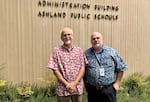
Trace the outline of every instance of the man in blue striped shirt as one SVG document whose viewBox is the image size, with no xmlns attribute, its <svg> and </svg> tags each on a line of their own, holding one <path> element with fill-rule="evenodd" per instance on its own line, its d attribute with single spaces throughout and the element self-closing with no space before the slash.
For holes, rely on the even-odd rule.
<svg viewBox="0 0 150 102">
<path fill-rule="evenodd" d="M 97 32 L 93 32 L 91 36 L 91 41 L 92 47 L 88 49 L 85 51 L 85 55 L 88 61 L 88 63 L 86 67 L 85 77 L 85 82 L 86 88 L 88 95 L 88 102 L 117 102 L 116 98 L 116 94 L 117 90 L 119 90 L 120 83 L 123 76 L 124 71 L 127 69 L 127 66 L 121 57 L 117 52 L 116 50 L 103 44 L 103 38 L 101 33 Z"/>
</svg>

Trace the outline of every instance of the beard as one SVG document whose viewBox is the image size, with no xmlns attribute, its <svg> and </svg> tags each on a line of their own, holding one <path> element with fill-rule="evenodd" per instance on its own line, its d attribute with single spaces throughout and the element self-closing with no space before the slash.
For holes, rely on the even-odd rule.
<svg viewBox="0 0 150 102">
<path fill-rule="evenodd" d="M 94 45 L 96 48 L 98 48 L 102 45 L 99 44 Z"/>
<path fill-rule="evenodd" d="M 96 44 L 92 47 L 95 49 L 100 49 L 101 48 L 101 44 Z"/>
<path fill-rule="evenodd" d="M 71 44 L 71 41 L 69 40 L 67 41 L 63 42 L 67 45 Z"/>
</svg>

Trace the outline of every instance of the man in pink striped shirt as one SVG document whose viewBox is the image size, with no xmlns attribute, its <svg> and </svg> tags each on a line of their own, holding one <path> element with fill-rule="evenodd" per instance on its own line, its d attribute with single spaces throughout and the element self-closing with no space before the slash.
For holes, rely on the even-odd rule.
<svg viewBox="0 0 150 102">
<path fill-rule="evenodd" d="M 56 92 L 58 97 L 57 98 L 57 102 L 70 102 L 70 100 L 73 102 L 81 102 L 83 101 L 82 97 L 84 85 L 83 78 L 85 71 L 85 63 L 87 63 L 85 60 L 84 54 L 83 50 L 79 47 L 76 46 L 72 44 L 73 42 L 73 30 L 70 28 L 66 27 L 62 29 L 61 34 L 61 40 L 63 41 L 63 45 L 62 45 L 58 47 L 53 48 L 52 55 L 49 60 L 48 65 L 49 68 L 52 69 L 58 80 L 58 82 L 56 88 Z"/>
</svg>

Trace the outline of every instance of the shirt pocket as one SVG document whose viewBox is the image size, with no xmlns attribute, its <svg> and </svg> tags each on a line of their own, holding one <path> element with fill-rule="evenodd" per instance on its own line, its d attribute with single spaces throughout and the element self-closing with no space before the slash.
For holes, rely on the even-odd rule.
<svg viewBox="0 0 150 102">
<path fill-rule="evenodd" d="M 110 57 L 106 57 L 102 59 L 101 64 L 106 68 L 115 67 L 115 65 L 113 59 Z"/>
<path fill-rule="evenodd" d="M 95 68 L 97 64 L 97 62 L 96 61 L 92 59 L 93 60 L 89 60 L 88 62 L 88 66 L 87 64 L 88 68 Z"/>
</svg>

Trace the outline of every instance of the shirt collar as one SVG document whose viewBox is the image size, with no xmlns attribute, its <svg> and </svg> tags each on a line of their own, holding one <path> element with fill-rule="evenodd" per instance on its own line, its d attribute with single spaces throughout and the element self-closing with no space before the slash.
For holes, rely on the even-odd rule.
<svg viewBox="0 0 150 102">
<path fill-rule="evenodd" d="M 101 54 L 104 50 L 103 46 L 102 46 L 99 51 L 100 52 L 95 52 L 94 48 L 92 46 L 92 51 L 96 54 Z"/>
<path fill-rule="evenodd" d="M 74 46 L 75 45 L 72 45 L 71 50 L 67 50 L 69 49 L 63 45 L 62 44 L 61 48 L 69 52 L 73 50 Z"/>
</svg>

